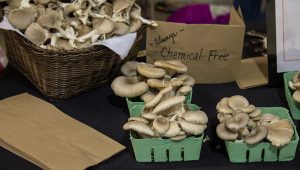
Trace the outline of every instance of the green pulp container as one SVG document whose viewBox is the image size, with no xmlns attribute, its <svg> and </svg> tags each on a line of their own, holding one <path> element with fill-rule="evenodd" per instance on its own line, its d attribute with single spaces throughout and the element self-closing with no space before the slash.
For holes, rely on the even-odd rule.
<svg viewBox="0 0 300 170">
<path fill-rule="evenodd" d="M 285 93 L 289 107 L 290 107 L 290 111 L 293 118 L 293 119 L 298 120 L 300 120 L 300 104 L 294 101 L 294 99 L 292 97 L 293 89 L 292 91 L 289 87 L 289 81 L 291 81 L 292 80 L 294 76 L 297 72 L 288 72 L 284 74 L 284 79 Z"/>
<path fill-rule="evenodd" d="M 173 141 L 169 139 L 154 138 L 146 139 L 140 139 L 131 131 L 130 136 L 135 156 L 137 162 L 163 162 L 186 161 L 199 160 L 204 135 L 193 137 L 189 137 L 183 140 L 179 141 Z M 132 116 L 139 116 L 141 113 L 144 107 L 143 105 L 137 105 L 132 108 Z M 196 105 L 190 104 L 188 105 L 191 110 L 199 110 L 199 107 Z"/>
<path fill-rule="evenodd" d="M 281 148 L 277 148 L 274 146 L 269 142 L 261 142 L 257 144 L 253 145 L 248 145 L 245 143 L 237 143 L 229 141 L 225 141 L 225 145 L 228 153 L 229 158 L 232 163 L 258 162 L 262 162 L 262 161 L 266 162 L 283 161 L 289 161 L 294 159 L 296 153 L 297 147 L 299 141 L 299 137 L 294 124 L 293 123 L 294 129 L 294 136 L 289 144 Z M 264 108 L 259 108 L 261 109 L 263 113 L 270 113 L 278 116 L 283 119 L 287 119 L 293 122 L 289 114 L 287 109 L 279 107 L 262 107 Z"/>
<path fill-rule="evenodd" d="M 133 107 L 137 105 L 144 105 L 145 103 L 139 98 L 126 98 L 127 105 L 131 116 L 132 113 L 131 112 Z M 185 103 L 190 104 L 191 104 L 192 98 L 192 92 L 191 92 L 187 94 L 186 97 Z"/>
</svg>

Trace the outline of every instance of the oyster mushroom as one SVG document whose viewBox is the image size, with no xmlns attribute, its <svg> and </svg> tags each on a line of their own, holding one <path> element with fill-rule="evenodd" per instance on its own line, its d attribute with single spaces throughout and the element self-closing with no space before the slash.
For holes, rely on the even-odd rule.
<svg viewBox="0 0 300 170">
<path fill-rule="evenodd" d="M 123 74 L 124 75 L 129 77 L 134 76 L 138 75 L 137 74 L 137 62 L 135 61 L 130 61 L 126 62 L 123 66 L 122 64 L 121 71 Z"/>
<path fill-rule="evenodd" d="M 181 61 L 175 60 L 170 60 L 166 61 L 162 60 L 159 60 L 154 62 L 154 66 L 162 68 L 165 70 L 166 70 L 168 78 L 169 77 L 174 77 L 172 76 L 176 73 L 186 73 L 188 69 L 186 65 L 184 65 Z"/>
<path fill-rule="evenodd" d="M 145 103 L 149 103 L 151 101 L 155 98 L 156 94 L 150 91 L 147 91 L 146 93 L 141 96 L 141 98 Z"/>
<path fill-rule="evenodd" d="M 165 88 L 171 85 L 173 87 L 178 87 L 184 84 L 183 83 L 181 80 L 175 78 L 170 80 L 162 79 L 163 80 L 155 79 L 148 79 L 147 81 L 147 85 L 148 83 L 149 87 L 156 89 L 160 89 Z"/>
<path fill-rule="evenodd" d="M 221 123 L 217 126 L 216 130 L 217 136 L 221 139 L 227 141 L 232 141 L 237 139 L 239 134 L 237 133 L 239 132 L 235 132 L 228 129 L 227 128 L 225 124 L 226 123 Z"/>
<path fill-rule="evenodd" d="M 185 96 L 175 96 L 173 97 L 168 98 L 160 103 L 153 109 L 152 113 L 159 114 L 159 113 L 162 114 L 166 114 L 161 112 L 165 111 L 178 104 L 182 104 L 185 100 Z M 183 106 L 182 108 L 184 109 Z"/>
<path fill-rule="evenodd" d="M 140 6 L 138 4 L 134 3 L 130 12 L 130 17 L 134 19 L 138 19 L 141 20 L 142 23 L 155 27 L 159 26 L 158 25 L 155 21 L 151 21 L 146 19 L 142 17 L 142 10 Z"/>
<path fill-rule="evenodd" d="M 146 102 L 145 107 L 147 108 L 151 108 L 157 106 L 158 104 L 162 99 L 165 94 L 171 91 L 172 91 L 172 86 L 169 86 L 163 89 L 154 97 L 150 101 Z"/>
<path fill-rule="evenodd" d="M 226 97 L 224 98 L 222 98 L 220 102 L 217 104 L 216 109 L 218 112 L 226 114 L 232 114 L 234 111 L 229 107 L 228 102 L 228 98 Z"/>
<path fill-rule="evenodd" d="M 208 121 L 208 117 L 207 117 L 206 113 L 205 113 L 202 111 L 188 111 L 184 113 L 183 112 L 182 118 L 191 123 L 197 124 L 206 125 Z"/>
<path fill-rule="evenodd" d="M 187 136 L 187 135 L 183 133 L 184 134 L 180 134 L 174 137 L 170 138 L 172 141 L 180 141 L 186 138 Z"/>
<path fill-rule="evenodd" d="M 112 18 L 114 22 L 127 22 L 129 21 L 125 21 L 127 20 L 123 18 L 123 16 L 126 11 L 126 9 L 131 8 L 135 1 L 136 0 L 112 0 L 113 10 L 113 14 Z"/>
<path fill-rule="evenodd" d="M 172 138 L 175 137 L 180 134 L 181 130 L 180 126 L 179 126 L 178 122 L 174 121 L 172 121 L 171 123 L 170 121 L 170 126 L 168 130 L 163 136 L 168 138 Z"/>
<path fill-rule="evenodd" d="M 183 86 L 179 88 L 176 93 L 178 95 L 186 95 L 191 92 L 192 92 L 192 87 L 190 86 Z"/>
<path fill-rule="evenodd" d="M 257 127 L 250 132 L 250 135 L 246 136 L 245 139 L 244 138 L 246 144 L 256 144 L 260 142 L 266 138 L 268 134 L 268 129 L 264 126 L 259 126 Z"/>
<path fill-rule="evenodd" d="M 50 38 L 50 35 L 47 30 L 42 28 L 38 23 L 32 23 L 32 24 L 28 26 L 25 32 L 25 36 L 34 43 L 39 46 L 43 44 L 44 44 L 45 41 Z"/>
<path fill-rule="evenodd" d="M 127 34 L 129 29 L 129 25 L 128 25 L 125 23 L 119 22 L 121 23 L 114 23 L 114 28 L 110 34 L 112 36 L 119 36 Z"/>
<path fill-rule="evenodd" d="M 149 120 L 153 120 L 157 118 L 159 116 L 156 114 L 151 112 L 151 109 L 147 108 L 144 108 L 142 112 L 142 115 L 141 116 L 146 119 Z"/>
<path fill-rule="evenodd" d="M 185 132 L 192 135 L 199 135 L 203 133 L 207 126 L 205 125 L 203 125 L 191 123 L 183 119 L 182 119 L 178 121 L 178 123 L 184 132 Z"/>
<path fill-rule="evenodd" d="M 93 37 L 94 36 L 98 36 L 103 35 L 105 40 L 105 34 L 107 34 L 111 32 L 112 31 L 114 27 L 114 23 L 110 20 L 106 18 L 95 18 L 92 20 L 93 26 L 93 30 L 87 34 L 77 38 L 77 41 L 82 42 L 86 41 L 88 39 Z"/>
<path fill-rule="evenodd" d="M 132 19 L 129 25 L 129 28 L 128 33 L 131 33 L 136 32 L 141 28 L 143 24 L 141 20 L 137 19 Z"/>
<path fill-rule="evenodd" d="M 148 90 L 148 85 L 144 82 L 139 82 L 137 77 L 136 76 L 132 77 L 127 77 L 122 76 L 115 78 L 111 85 L 111 87 L 115 94 L 121 97 L 125 97 L 132 98 L 137 97 L 147 92 Z"/>
<path fill-rule="evenodd" d="M 5 1 L 9 6 L 19 8 L 21 4 L 21 1 L 23 0 L 7 0 Z"/>
<path fill-rule="evenodd" d="M 230 107 L 231 108 L 234 110 L 241 110 L 239 109 L 244 108 L 248 106 L 249 106 L 249 102 L 245 97 L 238 95 L 234 96 L 233 96 L 228 99 L 228 104 Z"/>
<path fill-rule="evenodd" d="M 264 113 L 266 114 L 263 114 L 260 120 L 260 123 L 263 125 L 267 125 L 271 123 L 279 121 L 281 119 L 277 116 L 269 113 Z"/>
<path fill-rule="evenodd" d="M 295 101 L 295 102 L 300 103 L 300 91 L 295 91 L 292 96 Z"/>
<path fill-rule="evenodd" d="M 155 68 L 153 65 L 144 63 L 139 63 L 137 67 L 137 72 L 141 75 L 147 78 L 152 78 L 157 79 L 155 78 L 160 78 L 164 77 L 165 73 L 166 74 L 165 70 L 164 70 L 160 68 Z"/>
<path fill-rule="evenodd" d="M 294 130 L 292 125 L 289 120 L 285 119 L 284 119 L 265 125 L 269 132 L 267 136 L 267 140 L 269 140 L 272 144 L 274 146 L 278 147 L 282 147 L 288 144 L 292 139 L 294 134 Z"/>
<path fill-rule="evenodd" d="M 21 30 L 25 30 L 28 26 L 34 22 L 37 14 L 36 8 L 32 7 L 28 7 L 30 8 L 15 9 L 11 10 L 8 16 L 8 19 L 12 26 L 17 29 Z"/>
<path fill-rule="evenodd" d="M 247 124 L 249 120 L 249 115 L 245 113 L 239 113 L 235 115 L 231 118 L 226 121 L 226 127 L 232 131 L 237 131 L 245 127 L 246 127 Z"/>
<path fill-rule="evenodd" d="M 127 122 L 123 127 L 124 130 L 131 130 L 137 132 L 137 133 L 153 137 L 155 135 L 153 131 L 149 126 L 142 122 L 138 121 L 129 121 L 131 122 Z"/>
<path fill-rule="evenodd" d="M 181 74 L 175 77 L 176 78 L 180 80 L 183 81 L 183 85 L 185 86 L 189 86 L 193 87 L 195 85 L 195 81 L 193 77 L 189 75 L 185 74 Z"/>
<path fill-rule="evenodd" d="M 166 118 L 160 115 L 153 121 L 153 128 L 161 135 L 165 134 L 169 129 L 170 128 L 170 124 Z"/>
<path fill-rule="evenodd" d="M 151 123 L 146 119 L 142 117 L 130 117 L 128 120 L 128 122 L 133 121 L 137 121 L 142 122 L 146 124 L 147 124 Z"/>
</svg>

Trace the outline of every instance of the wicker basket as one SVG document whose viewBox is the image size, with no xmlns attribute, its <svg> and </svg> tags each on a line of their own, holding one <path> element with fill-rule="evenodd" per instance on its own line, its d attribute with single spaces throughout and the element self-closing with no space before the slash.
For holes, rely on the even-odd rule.
<svg viewBox="0 0 300 170">
<path fill-rule="evenodd" d="M 61 50 L 49 50 L 40 48 L 15 32 L 11 31 L 3 31 L 6 40 L 7 54 L 10 63 L 27 77 L 36 87 L 40 92 L 52 100 L 65 100 L 88 90 L 109 82 L 119 73 L 120 67 L 124 62 L 131 60 L 135 60 L 141 45 L 145 28 L 144 26 L 139 32 L 136 40 L 125 60 L 122 60 L 118 55 L 108 48 L 104 46 L 96 46 L 83 49 L 77 49 L 69 51 Z M 3 11 L 0 3 L 0 21 L 2 21 Z"/>
</svg>

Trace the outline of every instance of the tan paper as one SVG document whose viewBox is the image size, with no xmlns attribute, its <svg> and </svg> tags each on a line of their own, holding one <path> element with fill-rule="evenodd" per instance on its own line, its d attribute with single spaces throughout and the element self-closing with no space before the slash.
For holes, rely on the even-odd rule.
<svg viewBox="0 0 300 170">
<path fill-rule="evenodd" d="M 183 24 L 164 22 L 159 22 L 159 26 L 156 28 L 148 28 L 147 33 L 147 62 L 152 63 L 156 60 L 162 59 L 163 60 L 180 60 L 188 66 L 190 75 L 194 77 L 197 83 L 219 83 L 230 82 L 236 80 L 239 71 L 244 38 L 245 26 L 241 18 L 235 10 L 232 10 L 230 24 L 228 25 L 218 25 L 196 24 Z"/>
<path fill-rule="evenodd" d="M 241 67 L 239 77 L 236 81 L 240 89 L 247 89 L 261 86 L 269 84 L 268 83 L 268 70 L 267 57 L 254 57 L 256 58 L 251 58 L 242 60 L 241 65 Z"/>
<path fill-rule="evenodd" d="M 126 148 L 125 147 L 95 130 L 79 122 L 63 113 L 54 106 L 44 101 L 25 93 L 23 94 L 8 98 L 0 101 L 0 145 L 10 151 L 18 155 L 44 169 L 63 170 L 74 170 L 85 169 L 90 166 L 95 165 L 105 160 Z"/>
</svg>

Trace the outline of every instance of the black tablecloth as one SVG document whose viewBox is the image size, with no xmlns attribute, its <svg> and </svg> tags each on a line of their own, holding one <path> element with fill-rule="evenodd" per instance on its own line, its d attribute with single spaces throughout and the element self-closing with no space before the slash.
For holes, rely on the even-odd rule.
<svg viewBox="0 0 300 170">
<path fill-rule="evenodd" d="M 115 96 L 111 90 L 109 85 L 103 86 L 92 90 L 68 101 L 59 103 L 51 102 L 65 113 L 119 142 L 127 147 L 127 149 L 95 167 L 89 169 L 144 169 L 173 169 L 238 169 L 282 169 L 286 168 L 293 169 L 300 169 L 300 152 L 298 148 L 295 160 L 288 162 L 252 163 L 236 164 L 230 163 L 224 146 L 224 142 L 218 139 L 215 134 L 215 130 L 217 122 L 215 107 L 218 101 L 223 97 L 239 94 L 246 96 L 252 105 L 264 107 L 263 106 L 269 107 L 278 106 L 287 107 L 283 88 L 273 88 L 263 87 L 246 90 L 240 90 L 235 83 L 227 83 L 229 84 L 211 85 L 198 85 L 194 87 L 192 103 L 199 105 L 207 114 L 209 118 L 208 128 L 204 133 L 209 136 L 210 140 L 205 142 L 202 147 L 200 160 L 187 162 L 159 163 L 140 163 L 136 162 L 129 138 L 128 133 L 122 130 L 123 124 L 127 121 L 128 115 L 127 105 L 124 99 Z M 26 92 L 46 100 L 29 81 L 13 68 L 9 66 L 4 75 L 0 80 L 0 99 L 4 99 L 11 96 Z M 23 159 L 1 148 L 0 151 L 0 169 L 15 169 L 30 170 L 39 169 L 38 167 Z M 297 126 L 299 132 L 299 121 L 294 121 Z"/>
</svg>

